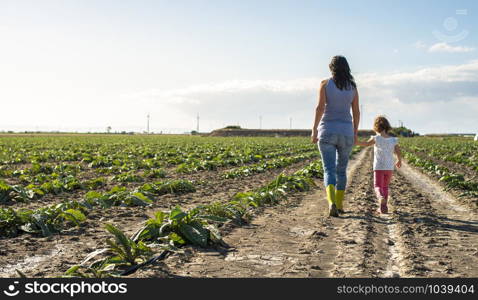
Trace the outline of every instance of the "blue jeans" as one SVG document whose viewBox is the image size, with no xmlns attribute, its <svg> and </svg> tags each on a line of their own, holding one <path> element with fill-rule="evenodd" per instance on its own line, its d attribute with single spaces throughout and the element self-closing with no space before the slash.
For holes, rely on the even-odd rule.
<svg viewBox="0 0 478 300">
<path fill-rule="evenodd" d="M 347 179 L 346 171 L 349 158 L 354 142 L 354 136 L 347 136 L 339 134 L 320 134 L 318 146 L 321 153 L 324 172 L 324 183 L 326 187 L 331 184 L 335 185 L 337 190 L 345 190 Z"/>
</svg>

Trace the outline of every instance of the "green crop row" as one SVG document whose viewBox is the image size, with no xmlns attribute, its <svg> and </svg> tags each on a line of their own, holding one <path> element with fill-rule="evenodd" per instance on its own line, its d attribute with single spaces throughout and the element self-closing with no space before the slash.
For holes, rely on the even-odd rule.
<svg viewBox="0 0 478 300">
<path fill-rule="evenodd" d="M 264 161 L 264 162 L 247 166 L 240 167 L 232 170 L 227 171 L 222 174 L 223 177 L 228 179 L 242 177 L 246 177 L 258 173 L 266 172 L 267 170 L 283 168 L 298 162 L 301 161 L 317 157 L 320 155 L 317 150 L 309 153 L 290 157 L 282 157 L 268 161 Z"/>
<path fill-rule="evenodd" d="M 458 165 L 456 167 L 464 166 L 468 167 L 478 173 L 478 144 L 471 139 L 457 138 L 433 138 L 421 137 L 419 138 L 403 139 L 401 142 L 402 148 L 407 152 L 416 153 L 436 160 L 450 162 Z"/>
<path fill-rule="evenodd" d="M 440 182 L 444 184 L 446 190 L 454 189 L 461 192 L 460 196 L 469 196 L 478 197 L 478 182 L 466 180 L 463 174 L 454 173 L 447 168 L 443 166 L 437 164 L 433 161 L 421 158 L 414 154 L 410 153 L 405 153 L 404 156 L 410 164 L 420 168 L 426 172 L 430 174 L 438 177 Z"/>
<path fill-rule="evenodd" d="M 104 208 L 108 208 L 114 206 L 147 206 L 152 204 L 157 196 L 168 194 L 182 194 L 196 191 L 193 182 L 186 180 L 167 180 L 167 181 L 148 183 L 140 187 L 133 190 L 128 190 L 124 187 L 113 187 L 110 191 L 102 193 L 94 191 L 87 192 L 83 201 L 69 201 L 34 210 L 24 209 L 0 208 L 0 237 L 5 236 L 9 237 L 17 235 L 21 232 L 40 233 L 46 236 L 61 230 L 63 221 L 72 221 L 75 225 L 79 225 L 82 221 L 86 220 L 85 213 L 97 206 Z"/>
<path fill-rule="evenodd" d="M 299 148 L 288 152 L 286 149 L 282 149 L 279 151 L 269 153 L 259 154 L 253 154 L 253 153 L 244 155 L 239 153 L 233 154 L 229 153 L 229 155 L 227 156 L 220 155 L 212 159 L 206 160 L 199 159 L 195 158 L 188 158 L 175 169 L 179 173 L 191 173 L 199 171 L 208 170 L 215 170 L 219 167 L 230 166 L 237 166 L 255 162 L 263 161 L 267 161 L 269 159 L 281 156 L 299 153 L 304 152 L 316 151 L 310 149 L 308 145 L 305 147 Z"/>
</svg>

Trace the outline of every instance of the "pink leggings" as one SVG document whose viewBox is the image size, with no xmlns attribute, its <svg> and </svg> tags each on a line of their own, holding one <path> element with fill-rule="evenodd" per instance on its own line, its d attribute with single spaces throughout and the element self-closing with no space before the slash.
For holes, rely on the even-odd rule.
<svg viewBox="0 0 478 300">
<path fill-rule="evenodd" d="M 388 198 L 388 187 L 392 177 L 392 170 L 375 170 L 374 173 L 374 186 L 377 197 L 383 197 L 386 201 Z"/>
</svg>

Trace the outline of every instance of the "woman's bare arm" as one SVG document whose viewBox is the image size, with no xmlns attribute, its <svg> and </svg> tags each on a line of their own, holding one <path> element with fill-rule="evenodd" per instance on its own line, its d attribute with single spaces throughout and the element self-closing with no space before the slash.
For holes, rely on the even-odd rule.
<svg viewBox="0 0 478 300">
<path fill-rule="evenodd" d="M 319 92 L 319 98 L 318 103 L 315 110 L 315 115 L 314 122 L 312 130 L 311 142 L 315 144 L 316 143 L 318 142 L 318 132 L 317 128 L 321 120 L 325 110 L 326 96 L 325 89 L 325 85 L 327 81 L 328 80 L 323 80 L 320 87 Z"/>
<path fill-rule="evenodd" d="M 371 146 L 375 144 L 375 141 L 372 136 L 368 141 L 364 142 L 359 142 L 361 141 L 356 140 L 355 145 L 364 146 L 364 147 Z"/>
<path fill-rule="evenodd" d="M 353 118 L 354 134 L 354 138 L 356 144 L 358 141 L 358 129 L 360 122 L 360 117 L 359 102 L 359 98 L 358 91 L 356 88 L 356 92 L 354 98 L 352 102 L 352 112 Z"/>
</svg>

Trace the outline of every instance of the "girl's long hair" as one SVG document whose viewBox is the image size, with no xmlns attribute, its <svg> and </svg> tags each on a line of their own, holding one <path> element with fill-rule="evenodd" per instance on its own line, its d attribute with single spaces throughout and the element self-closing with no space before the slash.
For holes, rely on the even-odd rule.
<svg viewBox="0 0 478 300">
<path fill-rule="evenodd" d="M 337 87 L 341 90 L 346 89 L 350 89 L 351 87 L 356 88 L 356 84 L 354 78 L 351 73 L 349 65 L 345 57 L 339 55 L 333 57 L 329 65 L 330 70 L 332 74 L 333 79 Z"/>
</svg>

